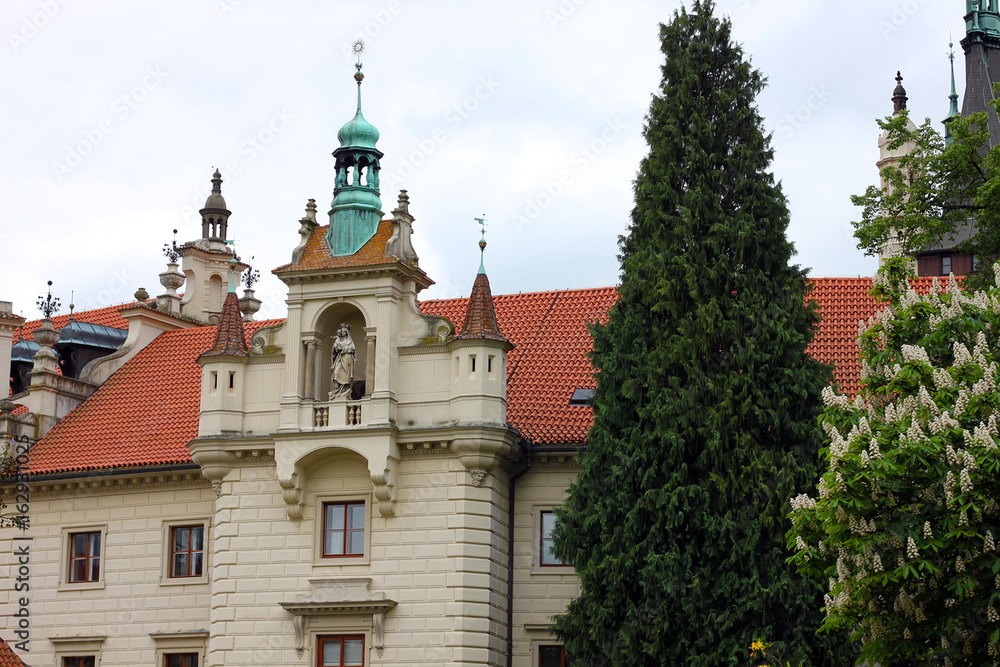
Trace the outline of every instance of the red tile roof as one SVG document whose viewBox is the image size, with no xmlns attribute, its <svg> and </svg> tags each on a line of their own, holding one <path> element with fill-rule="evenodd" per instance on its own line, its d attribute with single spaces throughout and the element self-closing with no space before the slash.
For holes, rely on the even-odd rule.
<svg viewBox="0 0 1000 667">
<path fill-rule="evenodd" d="M 78 321 L 121 329 L 128 329 L 128 321 L 120 315 L 119 310 L 135 304 L 134 302 L 92 310 L 75 312 L 72 316 L 74 320 Z M 27 340 L 33 340 L 33 333 L 41 324 L 41 319 L 27 321 L 22 328 L 15 332 L 13 343 L 18 342 L 22 337 Z M 70 314 L 56 316 L 52 318 L 54 328 L 60 330 L 69 323 Z"/>
<path fill-rule="evenodd" d="M 495 296 L 493 300 L 500 329 L 515 346 L 508 358 L 508 421 L 521 431 L 522 435 L 537 444 L 583 443 L 592 420 L 592 411 L 587 406 L 570 406 L 569 401 L 575 389 L 596 387 L 592 366 L 587 357 L 592 345 L 587 322 L 606 321 L 606 315 L 617 296 L 615 287 Z M 450 318 L 459 330 L 463 327 L 468 299 L 421 302 L 422 312 Z"/>
<path fill-rule="evenodd" d="M 467 308 L 462 328 L 456 339 L 487 339 L 499 341 L 508 341 L 503 335 L 498 325 L 492 296 L 487 275 L 480 272 L 475 279 L 473 288 L 467 303 Z"/>
<path fill-rule="evenodd" d="M 872 288 L 872 278 L 815 278 L 810 281 L 813 287 L 810 297 L 818 303 L 822 320 L 818 331 L 806 351 L 822 362 L 834 365 L 834 379 L 840 386 L 840 390 L 854 397 L 860 389 L 860 366 L 856 341 L 859 321 L 868 319 L 880 310 L 875 300 L 869 293 Z M 933 278 L 920 278 L 911 282 L 917 293 L 926 294 L 933 282 Z"/>
<path fill-rule="evenodd" d="M 280 266 L 271 272 L 278 274 L 332 268 L 354 267 L 393 264 L 399 260 L 385 256 L 385 245 L 391 237 L 393 224 L 391 220 L 385 220 L 380 223 L 374 236 L 354 254 L 346 256 L 332 256 L 327 240 L 328 225 L 319 227 L 313 230 L 299 263 L 291 263 Z"/>
<path fill-rule="evenodd" d="M 186 444 L 197 435 L 200 400 L 201 369 L 196 361 L 199 354 L 211 345 L 217 327 L 200 327 L 164 332 L 114 374 L 90 397 L 75 409 L 32 448 L 29 471 L 34 475 L 86 470 L 190 463 L 191 459 Z M 281 321 L 249 322 L 245 328 L 248 337 L 261 327 Z"/>
<path fill-rule="evenodd" d="M 244 357 L 248 356 L 248 348 L 237 297 L 235 292 L 230 291 L 227 295 L 223 304 L 219 323 L 216 329 L 216 335 L 212 347 L 202 353 L 199 357 L 229 356 Z"/>
<path fill-rule="evenodd" d="M 195 359 L 213 343 L 215 326 L 165 332 L 110 378 L 99 390 L 69 415 L 32 449 L 31 472 L 39 474 L 95 469 L 190 463 L 186 443 L 197 435 L 200 394 L 200 369 Z M 615 287 L 494 296 L 493 300 L 498 327 L 516 347 L 508 355 L 508 421 L 536 444 L 583 443 L 593 417 L 589 407 L 568 405 L 574 390 L 596 386 L 587 354 L 592 346 L 586 323 L 604 320 L 616 297 Z M 821 306 L 822 323 L 808 351 L 822 361 L 835 364 L 835 378 L 849 394 L 858 391 L 858 365 L 855 338 L 858 321 L 876 313 L 876 304 L 868 294 L 872 279 L 862 278 L 814 278 L 812 296 Z M 462 298 L 421 302 L 422 312 L 450 318 L 461 332 L 470 300 Z M 248 337 L 258 328 L 278 321 L 247 323 L 245 330 Z M 914 283 L 919 292 L 926 292 L 932 280 L 922 279 Z"/>
<path fill-rule="evenodd" d="M 0 638 L 0 667 L 28 667 L 28 665 L 20 659 L 10 646 L 4 639 Z"/>
</svg>

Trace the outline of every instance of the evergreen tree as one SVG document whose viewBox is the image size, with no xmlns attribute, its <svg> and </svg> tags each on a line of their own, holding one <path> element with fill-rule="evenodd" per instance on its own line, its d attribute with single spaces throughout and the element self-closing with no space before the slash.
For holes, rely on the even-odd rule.
<svg viewBox="0 0 1000 667">
<path fill-rule="evenodd" d="M 620 239 L 621 293 L 606 325 L 593 327 L 598 386 L 593 402 L 595 420 L 580 461 L 584 471 L 571 486 L 556 533 L 556 554 L 576 566 L 583 592 L 556 621 L 556 631 L 576 665 L 676 665 L 714 667 L 747 663 L 752 641 L 775 642 L 771 650 L 794 664 L 845 664 L 846 647 L 840 635 L 815 635 L 822 622 L 823 587 L 796 575 L 784 546 L 789 500 L 808 489 L 818 473 L 820 395 L 830 371 L 804 353 L 818 319 L 815 307 L 804 304 L 807 285 L 803 269 L 788 264 L 794 249 L 785 236 L 789 216 L 784 196 L 768 170 L 773 156 L 754 100 L 765 84 L 732 39 L 730 21 L 715 18 L 713 0 L 694 0 L 690 11 L 682 9 L 659 31 L 666 64 L 643 131 L 650 148 L 634 185 L 635 203 L 627 236 Z"/>
</svg>

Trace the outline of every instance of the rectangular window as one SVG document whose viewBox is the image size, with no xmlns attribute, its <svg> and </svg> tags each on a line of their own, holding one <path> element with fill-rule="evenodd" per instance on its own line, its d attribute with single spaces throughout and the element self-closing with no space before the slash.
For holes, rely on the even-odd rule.
<svg viewBox="0 0 1000 667">
<path fill-rule="evenodd" d="M 942 256 L 941 260 L 942 268 L 942 275 L 947 275 L 951 274 L 952 270 L 952 260 L 951 256 Z"/>
<path fill-rule="evenodd" d="M 323 536 L 323 557 L 356 557 L 364 555 L 365 533 L 365 502 L 332 502 L 323 504 L 324 523 Z"/>
<path fill-rule="evenodd" d="M 180 526 L 171 528 L 171 543 L 170 577 L 197 577 L 202 576 L 204 563 L 204 525 Z"/>
<path fill-rule="evenodd" d="M 74 533 L 69 535 L 69 583 L 88 582 L 96 582 L 100 580 L 101 533 L 97 532 Z"/>
<path fill-rule="evenodd" d="M 319 644 L 319 658 L 318 667 L 364 667 L 364 636 L 322 636 L 318 638 Z"/>
<path fill-rule="evenodd" d="M 553 541 L 552 534 L 556 525 L 556 516 L 554 512 L 550 511 L 541 511 L 541 527 L 540 534 L 541 538 L 540 551 L 540 564 L 544 566 L 565 566 L 570 564 L 562 562 L 553 552 Z"/>
<path fill-rule="evenodd" d="M 184 654 L 167 654 L 165 657 L 165 667 L 198 667 L 198 653 L 186 653 Z"/>
<path fill-rule="evenodd" d="M 565 652 L 562 646 L 554 645 L 548 646 L 539 646 L 539 667 L 568 667 L 571 663 L 567 660 Z"/>
<path fill-rule="evenodd" d="M 62 661 L 62 667 L 95 667 L 95 658 L 91 655 L 86 657 L 64 657 Z"/>
</svg>

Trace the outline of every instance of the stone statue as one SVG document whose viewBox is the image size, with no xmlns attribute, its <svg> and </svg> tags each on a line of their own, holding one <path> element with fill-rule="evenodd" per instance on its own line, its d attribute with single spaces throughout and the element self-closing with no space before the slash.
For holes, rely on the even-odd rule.
<svg viewBox="0 0 1000 667">
<path fill-rule="evenodd" d="M 343 396 L 350 396 L 354 379 L 356 348 L 349 333 L 350 325 L 342 324 L 333 342 L 331 373 L 331 389 L 329 393 L 330 400 Z"/>
</svg>

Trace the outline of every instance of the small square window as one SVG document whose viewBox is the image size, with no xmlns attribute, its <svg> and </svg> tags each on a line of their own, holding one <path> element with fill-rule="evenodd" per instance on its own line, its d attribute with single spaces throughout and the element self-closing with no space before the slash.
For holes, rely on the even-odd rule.
<svg viewBox="0 0 1000 667">
<path fill-rule="evenodd" d="M 565 652 L 562 646 L 557 645 L 539 646 L 539 660 L 538 667 L 569 667 L 570 663 L 567 659 Z"/>
<path fill-rule="evenodd" d="M 359 557 L 364 555 L 365 543 L 365 502 L 329 502 L 323 504 L 323 521 L 322 554 L 324 558 L 341 557 Z"/>
<path fill-rule="evenodd" d="M 566 566 L 571 564 L 562 561 L 553 553 L 554 541 L 552 535 L 557 523 L 557 517 L 553 511 L 541 511 L 540 550 L 540 564 L 544 566 Z"/>
<path fill-rule="evenodd" d="M 69 534 L 69 568 L 68 579 L 69 583 L 96 582 L 100 581 L 101 541 L 101 531 L 73 533 Z"/>
<path fill-rule="evenodd" d="M 198 653 L 184 653 L 182 654 L 169 654 L 165 655 L 165 667 L 198 667 Z"/>
<path fill-rule="evenodd" d="M 62 667 L 95 667 L 95 658 L 91 655 L 86 657 L 64 657 L 62 660 Z"/>
<path fill-rule="evenodd" d="M 174 578 L 185 577 L 199 577 L 203 575 L 204 561 L 204 526 L 199 524 L 194 526 L 176 526 L 171 528 L 170 549 L 170 577 Z"/>
<path fill-rule="evenodd" d="M 319 658 L 318 667 L 364 667 L 364 636 L 322 636 L 318 638 L 319 644 Z"/>
</svg>

